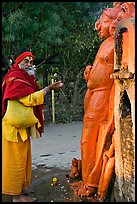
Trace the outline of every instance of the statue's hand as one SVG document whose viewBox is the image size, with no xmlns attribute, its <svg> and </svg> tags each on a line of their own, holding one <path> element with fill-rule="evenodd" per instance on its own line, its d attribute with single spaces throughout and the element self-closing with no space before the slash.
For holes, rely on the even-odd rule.
<svg viewBox="0 0 137 204">
<path fill-rule="evenodd" d="M 92 65 L 90 63 L 87 67 L 86 65 L 86 68 L 84 72 L 84 77 L 87 82 L 88 80 L 88 79 L 90 72 L 92 68 Z"/>
</svg>

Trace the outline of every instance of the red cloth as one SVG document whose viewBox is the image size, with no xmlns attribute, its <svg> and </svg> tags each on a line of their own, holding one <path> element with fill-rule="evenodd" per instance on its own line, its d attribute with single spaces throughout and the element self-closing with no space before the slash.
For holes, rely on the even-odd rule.
<svg viewBox="0 0 137 204">
<path fill-rule="evenodd" d="M 10 99 L 12 100 L 21 98 L 22 97 L 26 96 L 35 92 L 36 91 L 41 90 L 36 82 L 35 77 L 29 75 L 24 69 L 20 69 L 18 65 L 17 64 L 13 64 L 15 65 L 11 66 L 7 73 L 4 77 L 2 85 L 2 117 L 3 117 L 6 111 L 7 105 L 7 100 Z M 44 122 L 42 114 L 42 106 L 44 105 L 38 105 L 33 107 L 35 116 L 38 118 L 41 124 L 41 127 L 38 129 L 40 133 L 44 132 Z"/>
<path fill-rule="evenodd" d="M 17 57 L 15 61 L 16 64 L 20 64 L 18 63 L 21 62 L 25 57 L 30 56 L 34 59 L 34 57 L 32 53 L 28 51 L 24 52 Z"/>
</svg>

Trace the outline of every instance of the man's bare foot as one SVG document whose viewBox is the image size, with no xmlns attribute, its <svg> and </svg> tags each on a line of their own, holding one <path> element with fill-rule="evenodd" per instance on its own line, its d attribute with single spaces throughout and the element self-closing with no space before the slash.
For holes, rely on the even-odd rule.
<svg viewBox="0 0 137 204">
<path fill-rule="evenodd" d="M 24 195 L 16 195 L 18 196 L 13 196 L 13 202 L 35 202 L 36 200 L 36 198 L 30 196 Z"/>
<path fill-rule="evenodd" d="M 34 193 L 34 191 L 27 187 L 26 187 L 22 189 L 22 194 L 24 195 L 28 195 L 29 194 Z"/>
</svg>

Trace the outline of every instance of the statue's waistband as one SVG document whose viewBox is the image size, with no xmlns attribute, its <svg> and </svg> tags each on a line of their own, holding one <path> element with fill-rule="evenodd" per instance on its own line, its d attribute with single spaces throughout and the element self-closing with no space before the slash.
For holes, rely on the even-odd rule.
<svg viewBox="0 0 137 204">
<path fill-rule="evenodd" d="M 89 91 L 93 92 L 100 91 L 106 91 L 104 90 L 108 91 L 106 90 L 111 90 L 112 86 L 111 88 L 103 87 L 99 87 L 101 88 L 96 88 L 92 90 Z"/>
</svg>

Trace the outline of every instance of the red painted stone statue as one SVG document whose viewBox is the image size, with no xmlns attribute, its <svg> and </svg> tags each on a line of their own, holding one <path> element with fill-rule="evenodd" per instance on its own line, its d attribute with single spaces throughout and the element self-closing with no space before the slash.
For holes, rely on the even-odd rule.
<svg viewBox="0 0 137 204">
<path fill-rule="evenodd" d="M 85 95 L 84 102 L 84 114 L 82 135 L 81 142 L 81 161 L 82 181 L 74 182 L 70 184 L 75 193 L 80 196 L 86 196 L 93 195 L 96 193 L 101 200 L 105 199 L 112 175 L 114 172 L 115 158 L 114 131 L 114 81 L 110 77 L 114 69 L 114 35 L 115 27 L 119 21 L 118 17 L 127 15 L 129 18 L 129 11 L 126 11 L 128 7 L 131 11 L 133 9 L 133 5 L 128 6 L 126 3 L 131 3 L 126 1 L 125 6 L 123 2 L 114 2 L 113 8 L 108 8 L 103 11 L 103 13 L 95 25 L 97 31 L 100 38 L 104 40 L 100 47 L 98 51 L 95 59 L 93 65 L 89 64 L 86 68 L 84 72 L 84 76 L 87 83 L 87 91 Z M 124 7 L 122 10 L 122 4 Z"/>
</svg>

